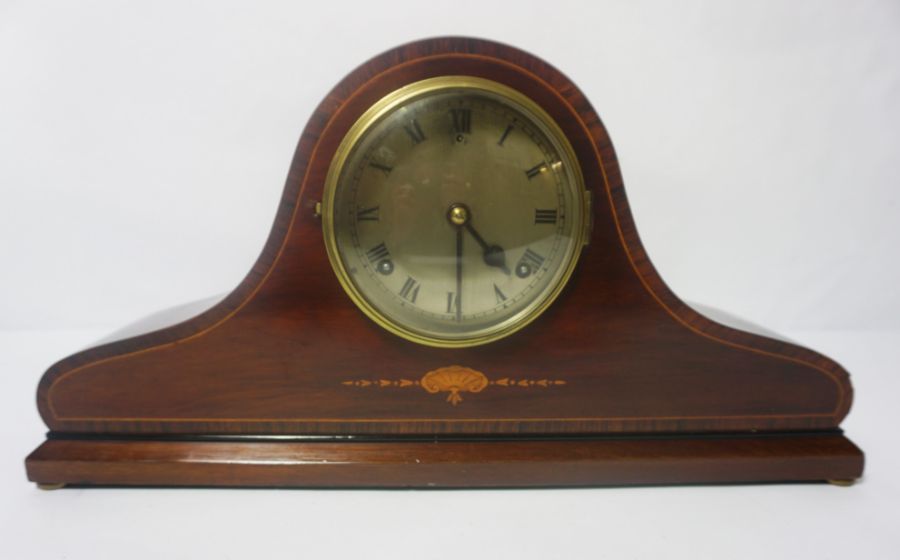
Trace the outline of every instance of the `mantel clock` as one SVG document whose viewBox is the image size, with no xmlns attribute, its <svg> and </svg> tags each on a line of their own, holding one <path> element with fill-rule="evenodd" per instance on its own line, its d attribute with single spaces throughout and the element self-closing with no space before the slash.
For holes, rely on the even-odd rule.
<svg viewBox="0 0 900 560">
<path fill-rule="evenodd" d="M 50 430 L 46 440 L 26 461 L 29 479 L 43 485 L 141 485 L 391 487 L 491 487 L 775 481 L 851 481 L 862 475 L 863 455 L 838 429 L 850 406 L 852 391 L 847 373 L 834 361 L 794 344 L 712 321 L 677 298 L 656 273 L 638 239 L 609 135 L 581 91 L 549 64 L 512 47 L 468 38 L 441 38 L 410 43 L 378 56 L 352 72 L 324 98 L 300 138 L 269 239 L 246 279 L 224 299 L 192 317 L 74 354 L 51 367 L 39 384 L 38 407 Z"/>
</svg>

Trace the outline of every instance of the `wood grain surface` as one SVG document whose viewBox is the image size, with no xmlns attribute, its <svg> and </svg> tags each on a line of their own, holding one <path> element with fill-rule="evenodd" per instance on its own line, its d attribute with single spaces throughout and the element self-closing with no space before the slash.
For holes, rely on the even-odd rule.
<svg viewBox="0 0 900 560">
<path fill-rule="evenodd" d="M 862 473 L 862 455 L 850 441 L 838 434 L 819 435 L 677 438 L 634 438 L 474 441 L 292 442 L 103 441 L 49 440 L 29 456 L 29 479 L 35 482 L 75 485 L 102 485 L 442 488 L 617 485 L 852 480 Z"/>
</svg>

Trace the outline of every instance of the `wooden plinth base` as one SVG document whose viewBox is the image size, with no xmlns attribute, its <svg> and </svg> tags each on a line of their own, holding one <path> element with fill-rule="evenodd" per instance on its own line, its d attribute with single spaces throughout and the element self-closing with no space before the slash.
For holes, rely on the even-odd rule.
<svg viewBox="0 0 900 560">
<path fill-rule="evenodd" d="M 28 479 L 41 485 L 211 486 L 260 487 L 346 487 L 427 488 L 573 486 L 852 480 L 860 477 L 863 467 L 863 453 L 839 432 L 826 434 L 742 436 L 619 437 L 541 440 L 335 441 L 274 440 L 218 441 L 48 439 L 26 459 Z"/>
</svg>

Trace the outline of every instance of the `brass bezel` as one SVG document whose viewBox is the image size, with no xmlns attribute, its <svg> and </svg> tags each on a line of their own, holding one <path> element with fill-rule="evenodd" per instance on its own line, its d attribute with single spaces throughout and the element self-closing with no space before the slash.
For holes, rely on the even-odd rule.
<svg viewBox="0 0 900 560">
<path fill-rule="evenodd" d="M 481 345 L 495 341 L 519 331 L 540 316 L 556 299 L 571 277 L 587 239 L 590 219 L 583 176 L 580 163 L 567 137 L 557 123 L 535 102 L 517 90 L 490 80 L 469 76 L 441 76 L 412 83 L 391 92 L 371 106 L 350 128 L 335 153 L 326 176 L 322 205 L 322 227 L 328 258 L 340 284 L 351 299 L 367 316 L 384 329 L 407 340 L 427 346 L 443 348 L 461 348 Z M 572 173 L 577 191 L 571 202 L 575 207 L 570 214 L 576 222 L 572 229 L 572 251 L 563 273 L 556 282 L 524 309 L 495 326 L 477 331 L 474 336 L 463 338 L 443 338 L 427 335 L 399 324 L 374 307 L 356 287 L 343 264 L 334 230 L 334 203 L 337 186 L 344 166 L 353 149 L 369 129 L 398 106 L 443 89 L 478 89 L 512 101 L 540 126 L 545 128 L 549 138 L 554 141 L 573 165 Z"/>
</svg>

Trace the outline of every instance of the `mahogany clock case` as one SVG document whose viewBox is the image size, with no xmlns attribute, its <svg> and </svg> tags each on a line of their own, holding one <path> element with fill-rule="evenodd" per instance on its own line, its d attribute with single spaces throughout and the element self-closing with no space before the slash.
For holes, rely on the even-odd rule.
<svg viewBox="0 0 900 560">
<path fill-rule="evenodd" d="M 716 324 L 688 307 L 666 287 L 643 250 L 628 206 L 613 146 L 601 121 L 580 90 L 559 71 L 533 56 L 505 45 L 468 38 L 440 38 L 411 43 L 379 55 L 350 73 L 320 103 L 299 140 L 270 236 L 250 273 L 224 300 L 200 315 L 170 327 L 86 350 L 57 362 L 44 375 L 38 388 L 38 408 L 49 429 L 48 440 L 26 459 L 29 480 L 44 484 L 303 486 L 511 486 L 854 479 L 862 475 L 863 455 L 838 429 L 852 402 L 852 389 L 847 372 L 832 360 L 807 348 Z M 402 86 L 432 77 L 458 75 L 489 79 L 526 94 L 557 122 L 575 151 L 592 202 L 590 239 L 566 288 L 545 313 L 521 331 L 489 344 L 465 348 L 433 348 L 390 334 L 366 317 L 345 294 L 328 263 L 318 211 L 331 158 L 350 127 L 373 103 Z"/>
</svg>

